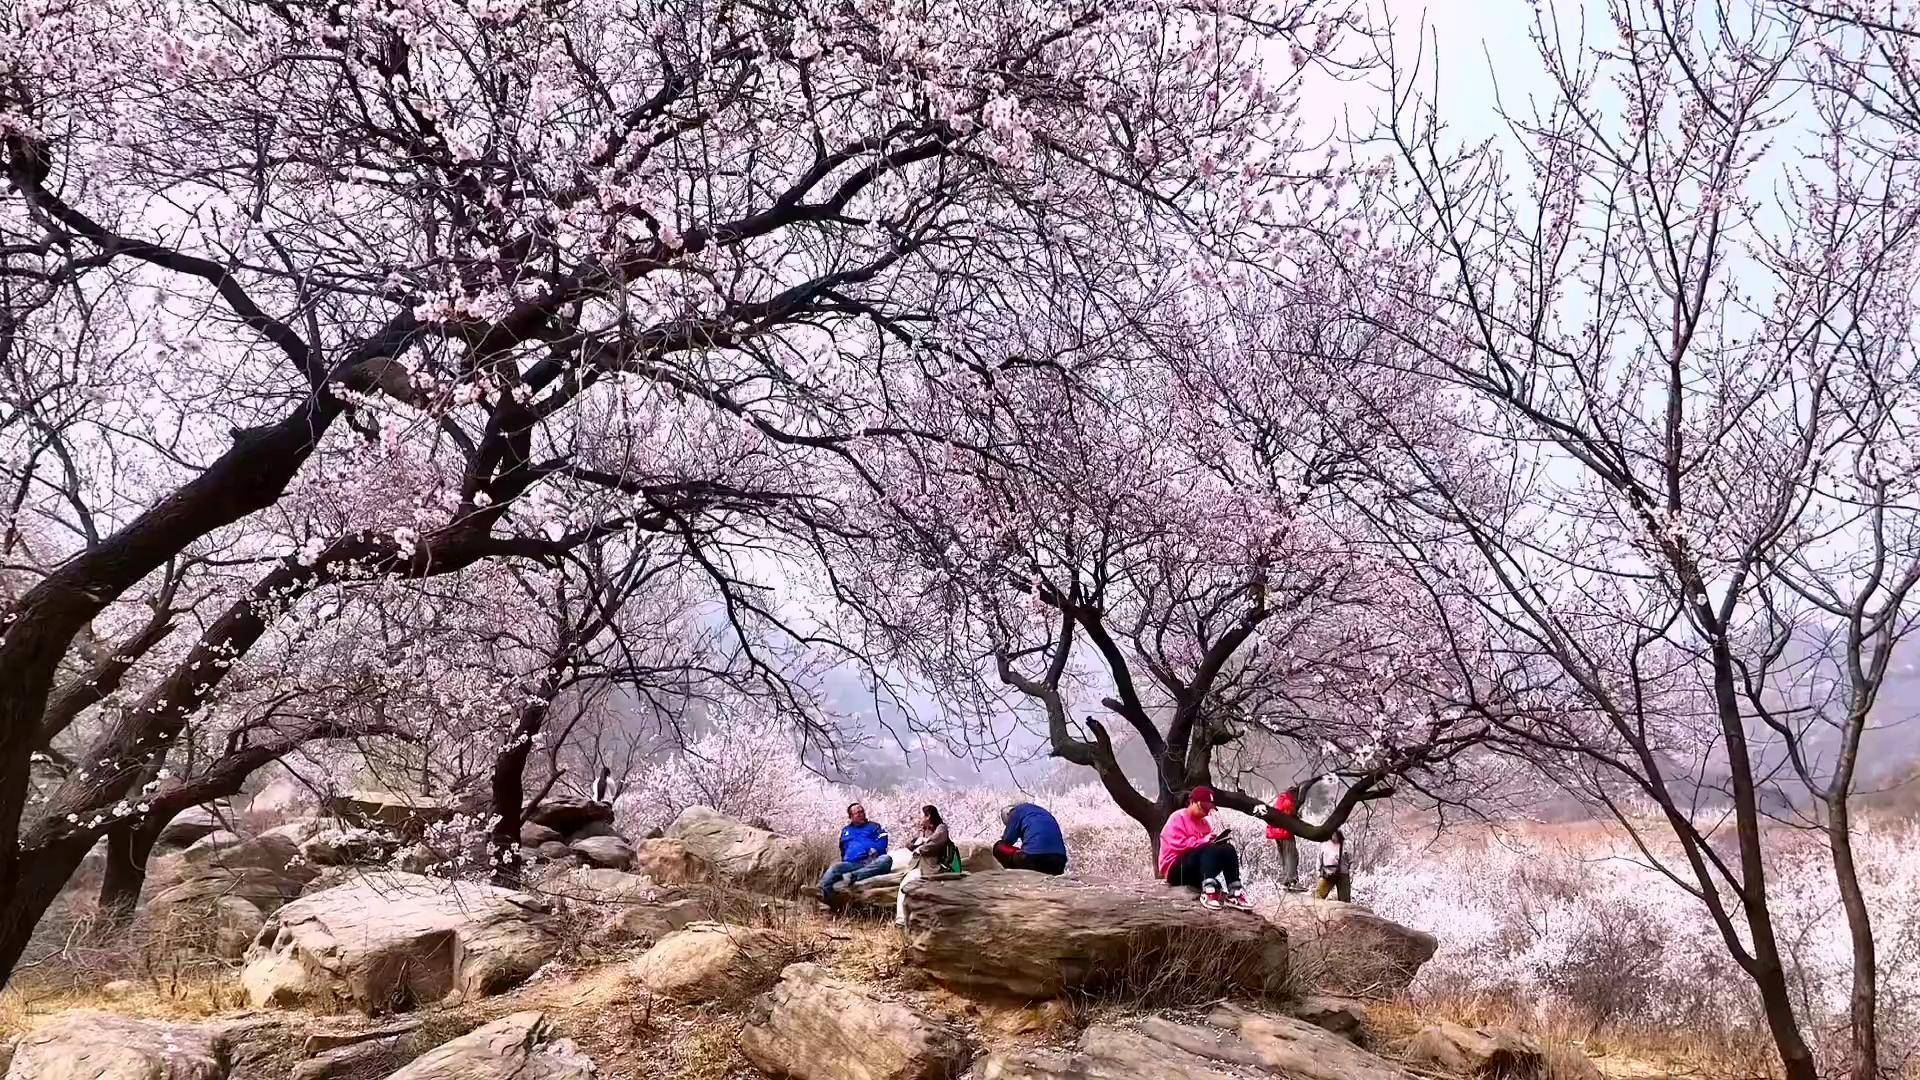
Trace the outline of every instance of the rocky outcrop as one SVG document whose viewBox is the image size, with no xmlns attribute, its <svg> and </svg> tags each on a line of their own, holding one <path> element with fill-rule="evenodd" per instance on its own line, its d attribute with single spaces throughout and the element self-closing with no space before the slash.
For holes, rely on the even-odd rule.
<svg viewBox="0 0 1920 1080">
<path fill-rule="evenodd" d="M 522 824 L 519 833 L 520 844 L 525 847 L 537 849 L 543 844 L 551 842 L 563 842 L 563 834 L 556 830 L 536 822 L 529 821 Z"/>
<path fill-rule="evenodd" d="M 1073 1050 L 1009 1052 L 991 1055 L 977 1072 L 981 1080 L 1134 1080 L 1150 1076 L 1158 1080 L 1253 1080 L 1270 1077 L 1279 1080 L 1411 1080 L 1410 1074 L 1398 1066 L 1321 1029 L 1288 1018 L 1221 1008 L 1199 1026 L 1155 1017 L 1127 1025 L 1105 1024 L 1088 1027 Z"/>
<path fill-rule="evenodd" d="M 627 870 L 633 863 L 635 853 L 625 840 L 617 836 L 594 836 L 569 840 L 568 847 L 590 866 L 604 869 Z"/>
<path fill-rule="evenodd" d="M 746 997 L 767 984 L 791 957 L 791 943 L 783 936 L 769 931 L 703 921 L 666 935 L 631 964 L 630 975 L 650 991 L 680 1002 L 689 1003 Z"/>
<path fill-rule="evenodd" d="M 521 1012 L 505 1017 L 437 1047 L 391 1075 L 387 1080 L 590 1080 L 598 1074 L 594 1065 L 571 1040 L 558 1037 L 542 1012 Z"/>
<path fill-rule="evenodd" d="M 685 898 L 654 903 L 643 903 L 618 906 L 604 919 L 596 933 L 597 940 L 616 943 L 629 942 L 652 944 L 677 931 L 709 918 L 708 905 L 699 899 Z"/>
<path fill-rule="evenodd" d="M 546 799 L 526 815 L 526 820 L 546 827 L 564 836 L 570 836 L 580 831 L 583 827 L 596 822 L 611 823 L 616 815 L 611 805 L 573 797 L 559 797 Z"/>
<path fill-rule="evenodd" d="M 200 861 L 182 861 L 174 870 L 178 880 L 155 893 L 147 904 L 155 927 L 178 946 L 230 959 L 239 959 L 263 925 L 267 915 L 297 897 L 316 872 L 296 859 L 291 845 L 282 838 L 259 837 L 204 854 Z"/>
<path fill-rule="evenodd" d="M 661 837 L 640 840 L 633 845 L 635 852 L 634 869 L 664 885 L 705 883 L 711 881 L 714 875 L 713 867 L 703 859 L 691 852 L 685 842 L 677 839 Z"/>
<path fill-rule="evenodd" d="M 8 1080 L 224 1080 L 228 1072 L 225 1052 L 216 1030 L 202 1025 L 162 1023 L 87 1011 L 63 1016 L 19 1038 L 7 1076 Z"/>
<path fill-rule="evenodd" d="M 1284 932 L 1254 912 L 1207 909 L 1180 893 L 1155 886 L 1099 886 L 1019 870 L 919 880 L 907 888 L 911 920 L 906 939 L 906 960 L 948 985 L 979 992 L 1036 999 L 1078 990 L 1118 989 L 1191 983 L 1261 993 L 1281 991 L 1287 980 L 1287 940 Z"/>
<path fill-rule="evenodd" d="M 273 914 L 247 953 L 241 984 L 254 1006 L 309 1004 L 325 1007 L 346 1006 L 370 1013 L 404 1010 L 458 992 L 469 997 L 497 992 L 526 978 L 557 951 L 546 903 L 531 895 L 470 883 L 451 883 L 405 873 L 374 873 L 295 901 Z"/>
<path fill-rule="evenodd" d="M 428 826 L 450 820 L 456 812 L 452 806 L 431 797 L 382 791 L 359 790 L 343 792 L 332 796 L 325 803 L 326 812 L 352 826 L 390 833 L 417 840 Z"/>
<path fill-rule="evenodd" d="M 299 848 L 303 860 L 316 867 L 362 866 L 385 862 L 400 845 L 397 837 L 366 828 L 333 828 L 314 833 L 302 839 Z"/>
<path fill-rule="evenodd" d="M 777 896 L 791 896 L 813 889 L 832 861 L 831 847 L 824 842 L 786 837 L 737 821 L 707 807 L 697 806 L 684 809 L 668 828 L 668 837 L 681 841 L 687 851 L 713 868 L 716 879 L 738 887 Z"/>
<path fill-rule="evenodd" d="M 1420 1030 L 1407 1046 L 1406 1055 L 1412 1061 L 1437 1067 L 1455 1075 L 1493 1080 L 1544 1080 L 1549 1074 L 1546 1058 L 1539 1044 L 1526 1035 L 1506 1029 L 1486 1027 L 1472 1028 L 1448 1022 L 1442 1022 Z"/>
<path fill-rule="evenodd" d="M 302 1045 L 303 1060 L 294 1066 L 287 1080 L 372 1080 L 385 1076 L 419 1055 L 421 1024 L 416 1020 L 376 1028 L 341 1032 L 314 1031 L 307 1034 Z"/>
<path fill-rule="evenodd" d="M 739 1047 L 746 1058 L 769 1076 L 808 1080 L 947 1080 L 960 1074 L 971 1054 L 958 1031 L 911 1008 L 877 997 L 862 987 L 834 977 L 816 964 L 802 963 L 788 966 L 756 1017 L 741 1033 Z"/>
<path fill-rule="evenodd" d="M 1388 996 L 1406 988 L 1421 967 L 1436 952 L 1438 941 L 1433 935 L 1389 920 L 1358 904 L 1288 896 L 1271 916 L 1288 930 L 1294 974 L 1301 985 L 1332 994 L 1347 996 Z"/>
<path fill-rule="evenodd" d="M 21 1037 L 16 1044 L 6 1080 L 244 1080 L 264 1074 L 258 1066 L 272 1048 L 288 1036 L 279 1021 L 257 1018 L 223 1022 L 173 1023 L 94 1012 L 73 1012 L 58 1017 Z"/>
<path fill-rule="evenodd" d="M 180 812 L 163 828 L 155 839 L 154 850 L 164 851 L 188 847 L 206 836 L 226 829 L 226 825 L 213 806 L 195 806 Z"/>
<path fill-rule="evenodd" d="M 1287 1003 L 1285 1012 L 1292 1017 L 1346 1038 L 1362 1045 L 1366 1040 L 1369 1015 L 1365 1005 L 1355 999 L 1315 994 L 1302 997 Z"/>
</svg>

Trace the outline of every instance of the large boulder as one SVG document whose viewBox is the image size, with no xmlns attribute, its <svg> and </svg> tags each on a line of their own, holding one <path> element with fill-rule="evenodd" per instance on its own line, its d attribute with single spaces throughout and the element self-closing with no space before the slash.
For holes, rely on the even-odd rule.
<svg viewBox="0 0 1920 1080">
<path fill-rule="evenodd" d="M 627 870 L 633 863 L 635 853 L 626 841 L 616 836 L 596 836 L 570 841 L 569 848 L 590 866 L 604 869 Z"/>
<path fill-rule="evenodd" d="M 1539 1044 L 1524 1034 L 1506 1029 L 1490 1027 L 1470 1027 L 1443 1021 L 1420 1030 L 1407 1046 L 1406 1055 L 1412 1061 L 1437 1067 L 1451 1074 L 1488 1080 L 1545 1080 L 1550 1074 L 1546 1058 Z"/>
<path fill-rule="evenodd" d="M 228 1074 L 218 1031 L 203 1025 L 162 1023 L 96 1012 L 68 1013 L 19 1038 L 6 1080 L 223 1080 Z"/>
<path fill-rule="evenodd" d="M 1255 912 L 1207 909 L 1186 895 L 1157 886 L 1097 886 L 1024 870 L 921 879 L 907 886 L 909 917 L 905 959 L 947 985 L 966 990 L 1034 999 L 1053 997 L 1069 991 L 1152 987 L 1172 991 L 1186 985 L 1264 993 L 1282 991 L 1288 980 L 1287 934 Z"/>
<path fill-rule="evenodd" d="M 743 998 L 769 983 L 791 957 L 792 945 L 784 936 L 765 929 L 754 929 L 703 921 L 666 935 L 632 963 L 630 975 L 652 992 L 685 1003 Z"/>
<path fill-rule="evenodd" d="M 787 966 L 758 1016 L 742 1030 L 739 1045 L 744 1056 L 766 1074 L 798 1080 L 950 1080 L 964 1068 L 971 1053 L 960 1032 L 914 1009 L 877 997 L 861 986 L 831 976 L 825 969 L 809 962 Z"/>
<path fill-rule="evenodd" d="M 610 805 L 576 797 L 557 797 L 547 799 L 526 814 L 526 820 L 549 828 L 564 836 L 572 835 L 582 827 L 594 822 L 613 822 L 615 809 Z"/>
<path fill-rule="evenodd" d="M 634 868 L 657 882 L 667 885 L 704 883 L 712 880 L 714 875 L 713 867 L 702 858 L 692 853 L 684 840 L 660 837 L 640 840 L 633 845 L 635 852 Z"/>
<path fill-rule="evenodd" d="M 182 853 L 184 864 L 183 876 L 191 876 L 198 867 L 220 868 L 230 870 L 249 868 L 284 873 L 301 873 L 299 866 L 300 846 L 283 833 L 267 833 L 226 843 L 222 838 L 230 834 L 215 833 L 203 839 Z"/>
<path fill-rule="evenodd" d="M 558 1037 L 542 1012 L 518 1012 L 438 1046 L 390 1076 L 387 1080 L 590 1080 L 598 1074 L 594 1065 L 571 1040 Z"/>
<path fill-rule="evenodd" d="M 1364 1044 L 1367 1037 L 1370 1017 L 1366 1005 L 1355 999 L 1324 995 L 1310 994 L 1287 1002 L 1286 1011 L 1289 1016 L 1345 1037 L 1354 1042 Z"/>
<path fill-rule="evenodd" d="M 261 1075 L 260 1063 L 289 1036 L 280 1022 L 256 1018 L 225 1022 L 175 1023 L 94 1012 L 74 1012 L 61 1015 L 21 1037 L 15 1045 L 6 1080 L 236 1080 Z"/>
<path fill-rule="evenodd" d="M 1184 1024 L 1156 1016 L 1131 1024 L 1102 1024 L 1089 1027 L 1072 1050 L 1009 1051 L 990 1056 L 979 1071 L 980 1080 L 1136 1080 L 1145 1076 L 1161 1080 L 1252 1080 L 1271 1077 L 1280 1080 L 1413 1080 L 1404 1069 L 1319 1028 L 1288 1018 L 1220 1008 L 1203 1024 Z"/>
<path fill-rule="evenodd" d="M 649 877 L 613 869 L 599 868 L 573 868 L 546 880 L 539 887 L 540 893 L 560 901 L 602 905 L 613 904 L 641 904 L 655 902 L 665 895 Z"/>
<path fill-rule="evenodd" d="M 712 867 L 717 878 L 731 885 L 773 895 L 792 896 L 815 888 L 833 859 L 830 842 L 784 837 L 728 817 L 704 806 L 693 806 L 682 811 L 668 828 L 668 836 L 683 843 L 687 851 Z"/>
<path fill-rule="evenodd" d="M 548 842 L 564 842 L 564 837 L 560 832 L 545 825 L 530 821 L 522 824 L 519 831 L 519 841 L 522 846 L 536 849 Z"/>
<path fill-rule="evenodd" d="M 422 1023 L 414 1020 L 374 1028 L 344 1031 L 308 1031 L 302 1046 L 303 1059 L 295 1065 L 287 1080 L 372 1080 L 385 1076 L 420 1055 Z"/>
<path fill-rule="evenodd" d="M 163 851 L 188 847 L 208 835 L 225 830 L 226 826 L 214 807 L 202 805 L 188 808 L 175 816 L 157 835 L 154 845 L 154 850 Z"/>
<path fill-rule="evenodd" d="M 456 814 L 453 807 L 433 797 L 372 790 L 355 790 L 335 794 L 326 801 L 325 808 L 328 813 L 352 826 L 396 833 L 411 839 L 418 839 L 428 826 L 449 820 Z"/>
<path fill-rule="evenodd" d="M 241 984 L 254 1006 L 310 1004 L 326 1007 L 348 1006 L 369 1013 L 403 1010 L 458 992 L 469 997 L 494 993 L 523 981 L 557 951 L 547 904 L 534 896 L 478 884 L 446 882 L 412 874 L 388 872 L 369 874 L 286 905 L 270 918 L 247 953 Z"/>
<path fill-rule="evenodd" d="M 297 897 L 313 873 L 300 865 L 276 869 L 254 866 L 187 866 L 188 876 L 156 892 L 147 904 L 153 926 L 174 946 L 230 959 L 241 959 L 264 924 L 267 915 Z"/>
<path fill-rule="evenodd" d="M 1438 940 L 1431 934 L 1405 926 L 1377 914 L 1361 904 L 1289 896 L 1277 908 L 1271 917 L 1287 929 L 1294 973 L 1300 985 L 1328 993 L 1346 996 L 1389 996 L 1405 989 L 1437 948 Z"/>
<path fill-rule="evenodd" d="M 399 847 L 400 841 L 395 836 L 366 828 L 330 828 L 310 834 L 299 841 L 299 851 L 304 862 L 316 867 L 365 866 L 385 863 Z"/>
<path fill-rule="evenodd" d="M 596 933 L 598 940 L 614 943 L 631 942 L 651 944 L 693 924 L 711 918 L 707 902 L 691 897 L 652 903 L 623 904 L 616 907 L 602 922 Z"/>
</svg>

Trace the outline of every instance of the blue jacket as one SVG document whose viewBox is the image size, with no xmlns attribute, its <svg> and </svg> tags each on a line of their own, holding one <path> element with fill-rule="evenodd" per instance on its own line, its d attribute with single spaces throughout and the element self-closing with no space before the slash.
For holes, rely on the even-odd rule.
<svg viewBox="0 0 1920 1080">
<path fill-rule="evenodd" d="M 885 853 L 889 847 L 887 831 L 877 822 L 869 821 L 861 825 L 846 825 L 840 833 L 840 848 L 842 860 L 846 862 L 861 862 L 876 854 Z"/>
<path fill-rule="evenodd" d="M 1030 803 L 1021 803 L 1012 808 L 1001 843 L 1018 844 L 1026 855 L 1067 855 L 1067 849 L 1058 822 L 1047 810 Z"/>
</svg>

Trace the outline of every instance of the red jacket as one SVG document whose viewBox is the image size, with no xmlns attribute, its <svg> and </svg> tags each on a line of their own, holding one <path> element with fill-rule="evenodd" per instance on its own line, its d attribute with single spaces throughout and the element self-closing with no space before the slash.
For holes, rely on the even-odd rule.
<svg viewBox="0 0 1920 1080">
<path fill-rule="evenodd" d="M 1274 803 L 1274 810 L 1291 815 L 1297 814 L 1297 799 L 1291 790 L 1281 793 Z M 1290 831 L 1277 825 L 1269 824 L 1266 831 L 1267 838 L 1274 840 L 1285 840 L 1291 837 Z"/>
</svg>

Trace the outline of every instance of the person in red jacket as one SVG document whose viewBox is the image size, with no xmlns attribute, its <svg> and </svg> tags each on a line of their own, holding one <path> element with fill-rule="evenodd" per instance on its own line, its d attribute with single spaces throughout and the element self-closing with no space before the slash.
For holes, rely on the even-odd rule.
<svg viewBox="0 0 1920 1080">
<path fill-rule="evenodd" d="M 1267 837 L 1275 842 L 1280 862 L 1282 885 L 1288 891 L 1304 891 L 1299 881 L 1299 853 L 1297 840 L 1289 830 L 1278 825 L 1269 824 L 1266 831 Z M 1273 805 L 1274 810 L 1290 815 L 1298 815 L 1298 785 L 1282 792 Z"/>
</svg>

